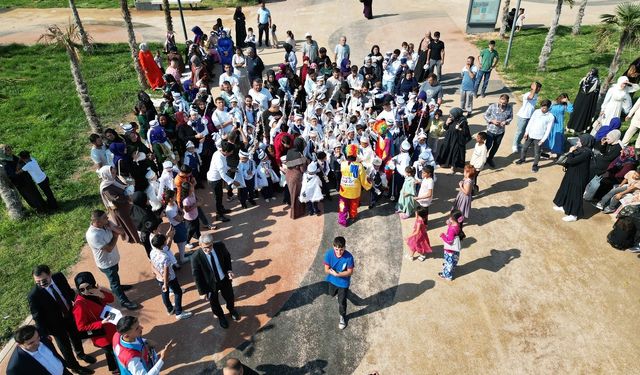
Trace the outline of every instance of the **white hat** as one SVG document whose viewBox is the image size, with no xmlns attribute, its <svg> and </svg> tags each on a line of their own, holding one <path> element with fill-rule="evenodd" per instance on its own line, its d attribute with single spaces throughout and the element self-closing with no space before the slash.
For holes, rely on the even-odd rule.
<svg viewBox="0 0 640 375">
<path fill-rule="evenodd" d="M 420 153 L 419 157 L 421 160 L 425 160 L 425 161 L 429 159 L 429 153 L 425 150 Z"/>
<path fill-rule="evenodd" d="M 146 159 L 146 154 L 143 152 L 138 152 L 135 161 L 138 162 L 142 161 Z"/>
<path fill-rule="evenodd" d="M 294 120 L 303 119 L 303 116 L 299 114 L 295 114 L 294 119 Z"/>
<path fill-rule="evenodd" d="M 306 32 L 305 34 L 305 38 L 310 37 L 312 36 L 310 32 Z"/>
<path fill-rule="evenodd" d="M 193 142 L 192 141 L 188 141 L 186 144 L 186 148 L 188 149 L 189 148 L 195 148 L 195 146 Z"/>
<path fill-rule="evenodd" d="M 628 77 L 623 75 L 617 79 L 617 84 L 619 85 L 625 83 L 629 83 L 629 79 Z"/>
<path fill-rule="evenodd" d="M 247 158 L 249 157 L 249 153 L 245 151 L 241 150 L 239 152 L 239 157 L 243 158 Z"/>
<path fill-rule="evenodd" d="M 280 101 L 279 98 L 275 97 L 277 98 L 272 99 L 271 101 L 271 105 L 274 106 L 278 106 L 280 105 Z"/>
<path fill-rule="evenodd" d="M 339 141 L 335 140 L 331 143 L 331 148 L 334 149 L 339 147 L 340 149 L 342 146 L 342 145 Z"/>
<path fill-rule="evenodd" d="M 347 133 L 352 132 L 356 133 L 354 132 L 356 132 L 356 127 L 352 125 L 347 128 Z"/>
<path fill-rule="evenodd" d="M 150 127 L 154 127 L 159 125 L 159 122 L 157 120 L 153 120 L 149 122 Z"/>
<path fill-rule="evenodd" d="M 409 151 L 411 146 L 409 142 L 406 140 L 404 140 L 401 144 L 401 150 L 404 151 Z"/>
<path fill-rule="evenodd" d="M 257 153 L 258 159 L 262 160 L 263 159 L 264 159 L 266 155 L 265 156 L 265 152 L 261 149 L 258 149 Z"/>
<path fill-rule="evenodd" d="M 236 102 L 237 104 L 238 100 L 237 97 L 234 95 L 232 95 L 229 100 L 231 102 Z"/>
<path fill-rule="evenodd" d="M 382 163 L 382 159 L 377 156 L 375 156 L 372 161 L 372 164 L 375 166 L 379 167 Z"/>
<path fill-rule="evenodd" d="M 401 105 L 405 103 L 404 97 L 402 96 L 397 96 L 395 100 L 396 102 L 396 104 Z"/>
<path fill-rule="evenodd" d="M 164 161 L 162 165 L 163 167 L 163 169 L 168 169 L 173 168 L 173 163 L 171 161 L 167 160 L 165 161 Z"/>
<path fill-rule="evenodd" d="M 154 171 L 149 168 L 148 169 L 146 175 L 145 173 L 145 178 L 147 179 L 151 179 L 155 177 L 157 177 Z"/>
<path fill-rule="evenodd" d="M 318 132 L 314 130 L 313 130 L 309 132 L 309 136 L 312 137 L 316 137 L 318 136 Z"/>
<path fill-rule="evenodd" d="M 307 172 L 312 174 L 317 172 L 318 168 L 318 166 L 316 162 L 313 162 L 309 164 L 307 168 Z"/>
<path fill-rule="evenodd" d="M 418 133 L 417 138 L 418 140 L 422 139 L 426 139 L 428 138 L 424 131 L 425 130 L 422 130 Z"/>
<path fill-rule="evenodd" d="M 370 138 L 369 140 L 368 136 L 363 136 L 359 138 L 360 142 L 361 143 L 365 143 L 369 144 L 370 142 Z"/>
<path fill-rule="evenodd" d="M 175 98 L 178 98 L 182 95 L 178 92 L 172 92 L 172 96 Z"/>
<path fill-rule="evenodd" d="M 133 126 L 131 124 L 127 123 L 128 124 L 120 124 L 121 128 L 125 131 L 125 133 L 131 132 L 133 130 Z"/>
<path fill-rule="evenodd" d="M 189 112 L 189 115 L 198 115 L 198 113 L 195 109 L 191 109 Z"/>
</svg>

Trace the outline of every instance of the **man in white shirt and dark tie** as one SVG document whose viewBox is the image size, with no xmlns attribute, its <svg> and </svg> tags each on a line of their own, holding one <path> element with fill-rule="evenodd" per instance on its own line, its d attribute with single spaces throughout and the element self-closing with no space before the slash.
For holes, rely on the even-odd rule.
<svg viewBox="0 0 640 375">
<path fill-rule="evenodd" d="M 56 351 L 52 344 L 45 338 L 41 339 L 40 335 L 37 331 L 36 327 L 32 325 L 28 325 L 19 328 L 15 331 L 14 336 L 17 346 L 9 361 L 7 368 L 7 375 L 71 375 L 71 372 L 67 369 L 64 361 Z"/>
<path fill-rule="evenodd" d="M 213 314 L 219 319 L 219 323 L 222 328 L 228 328 L 228 322 L 219 303 L 218 292 L 220 292 L 225 300 L 227 308 L 233 320 L 240 321 L 240 316 L 235 308 L 234 301 L 234 294 L 232 286 L 232 282 L 234 275 L 232 271 L 230 255 L 224 243 L 220 242 L 214 242 L 212 234 L 204 234 L 199 238 L 200 248 L 191 259 L 192 271 L 197 289 L 201 299 L 208 300 L 210 304 Z"/>
</svg>

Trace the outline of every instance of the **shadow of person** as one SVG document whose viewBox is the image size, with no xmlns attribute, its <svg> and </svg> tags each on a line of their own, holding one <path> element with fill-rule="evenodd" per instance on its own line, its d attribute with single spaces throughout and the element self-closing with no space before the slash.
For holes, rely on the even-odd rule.
<svg viewBox="0 0 640 375">
<path fill-rule="evenodd" d="M 406 283 L 394 286 L 363 299 L 352 291 L 349 291 L 348 298 L 354 306 L 367 306 L 347 315 L 350 320 L 368 315 L 389 307 L 399 302 L 407 302 L 419 296 L 429 289 L 433 288 L 436 283 L 432 280 L 423 280 L 420 284 L 410 283 Z"/>
<path fill-rule="evenodd" d="M 326 360 L 318 359 L 311 361 L 309 361 L 301 367 L 294 367 L 283 364 L 276 365 L 270 364 L 263 364 L 256 367 L 256 370 L 269 375 L 315 375 L 326 374 L 325 369 L 328 363 Z"/>
<path fill-rule="evenodd" d="M 534 177 L 523 178 L 517 178 L 506 180 L 499 181 L 487 188 L 480 191 L 474 198 L 478 198 L 486 196 L 491 194 L 503 192 L 510 192 L 524 189 L 531 183 L 538 180 Z"/>
<path fill-rule="evenodd" d="M 278 275 L 272 275 L 263 280 L 255 281 L 251 280 L 241 284 L 234 288 L 235 298 L 235 302 L 240 301 L 249 298 L 262 292 L 265 290 L 268 284 L 274 284 L 278 282 L 282 277 Z"/>
<path fill-rule="evenodd" d="M 472 208 L 467 223 L 469 225 L 474 224 L 481 226 L 489 223 L 496 220 L 504 219 L 512 215 L 515 212 L 522 211 L 526 208 L 520 204 L 514 204 L 510 206 L 494 206 L 478 208 Z"/>
<path fill-rule="evenodd" d="M 513 260 L 519 258 L 522 252 L 518 249 L 500 250 L 492 249 L 489 256 L 476 259 L 468 263 L 456 267 L 455 274 L 456 279 L 481 269 L 484 269 L 495 273 L 499 271 Z"/>
</svg>

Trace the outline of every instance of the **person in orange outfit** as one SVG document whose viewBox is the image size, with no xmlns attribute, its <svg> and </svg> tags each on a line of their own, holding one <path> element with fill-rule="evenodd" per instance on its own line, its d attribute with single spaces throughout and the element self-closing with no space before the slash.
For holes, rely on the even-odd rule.
<svg viewBox="0 0 640 375">
<path fill-rule="evenodd" d="M 358 153 L 358 145 L 351 144 L 346 147 L 346 161 L 341 162 L 341 178 L 339 192 L 339 203 L 338 224 L 346 227 L 348 218 L 353 222 L 356 218 L 359 205 L 362 188 L 369 190 L 372 185 L 368 179 L 366 171 L 362 164 L 356 161 Z"/>
<path fill-rule="evenodd" d="M 146 43 L 141 43 L 139 52 L 138 57 L 140 64 L 144 72 L 151 89 L 161 88 L 165 86 L 165 82 L 162 76 L 162 72 L 156 63 L 153 55 L 150 51 Z"/>
</svg>

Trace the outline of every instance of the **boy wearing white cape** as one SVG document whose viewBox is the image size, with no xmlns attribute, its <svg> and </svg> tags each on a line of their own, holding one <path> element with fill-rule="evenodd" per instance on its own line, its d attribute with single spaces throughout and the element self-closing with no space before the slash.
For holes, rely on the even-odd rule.
<svg viewBox="0 0 640 375">
<path fill-rule="evenodd" d="M 317 174 L 318 170 L 318 166 L 316 162 L 313 162 L 308 165 L 307 170 L 303 175 L 301 191 L 299 198 L 299 202 L 306 203 L 309 215 L 320 215 L 321 213 L 318 207 L 318 202 L 323 199 L 322 186 L 321 178 Z"/>
</svg>

